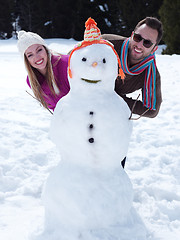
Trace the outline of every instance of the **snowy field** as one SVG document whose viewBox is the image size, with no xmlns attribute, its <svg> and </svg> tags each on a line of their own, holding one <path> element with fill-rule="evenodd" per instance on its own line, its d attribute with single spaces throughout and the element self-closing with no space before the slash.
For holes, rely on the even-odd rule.
<svg viewBox="0 0 180 240">
<path fill-rule="evenodd" d="M 0 240 L 28 240 L 28 235 L 43 228 L 44 210 L 41 200 L 41 194 L 44 183 L 52 169 L 61 160 L 55 146 L 49 139 L 49 130 L 51 115 L 48 111 L 43 109 L 26 91 L 32 92 L 27 88 L 25 81 L 26 73 L 22 60 L 17 51 L 16 44 L 16 40 L 0 40 L 0 143 Z M 176 240 L 180 234 L 180 103 L 179 99 L 180 83 L 180 56 L 176 55 L 161 55 L 159 50 L 156 56 L 158 68 L 161 74 L 162 80 L 162 86 L 163 102 L 159 115 L 154 119 L 141 118 L 140 120 L 134 122 L 134 127 L 128 154 L 128 157 L 125 169 L 132 182 L 134 189 L 134 205 L 149 231 L 150 232 L 148 240 Z M 70 40 L 54 39 L 50 39 L 46 41 L 50 48 L 57 51 L 66 54 L 74 45 L 76 41 Z"/>
</svg>

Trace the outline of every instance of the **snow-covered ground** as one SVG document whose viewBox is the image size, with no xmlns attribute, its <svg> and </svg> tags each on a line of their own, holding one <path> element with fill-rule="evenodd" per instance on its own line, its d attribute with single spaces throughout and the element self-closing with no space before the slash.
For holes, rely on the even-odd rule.
<svg viewBox="0 0 180 240">
<path fill-rule="evenodd" d="M 25 82 L 26 74 L 22 60 L 17 51 L 16 45 L 17 41 L 13 39 L 0 41 L 0 157 L 0 239 L 5 240 L 27 240 L 29 235 L 37 230 L 41 230 L 43 226 L 44 210 L 41 200 L 41 194 L 44 183 L 52 169 L 59 162 L 60 158 L 55 146 L 48 137 L 51 115 L 48 111 L 43 109 L 26 91 L 31 92 L 27 87 Z M 180 234 L 180 115 L 179 111 L 180 107 L 179 95 L 180 85 L 180 55 L 164 55 L 156 54 L 157 65 L 162 77 L 162 86 L 163 102 L 159 115 L 154 119 L 142 118 L 134 122 L 134 127 L 128 154 L 128 157 L 125 169 L 132 182 L 134 189 L 134 205 L 150 232 L 149 240 L 175 240 Z M 62 53 L 66 53 L 73 47 L 76 42 L 72 40 L 52 39 L 45 40 L 50 48 Z"/>
</svg>

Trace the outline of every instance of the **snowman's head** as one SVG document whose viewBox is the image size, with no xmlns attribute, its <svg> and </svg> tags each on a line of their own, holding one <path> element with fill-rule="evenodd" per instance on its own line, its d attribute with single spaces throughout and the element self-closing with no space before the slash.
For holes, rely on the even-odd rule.
<svg viewBox="0 0 180 240">
<path fill-rule="evenodd" d="M 118 74 L 118 62 L 117 57 L 113 50 L 111 46 L 105 44 L 96 43 L 89 45 L 84 47 L 80 48 L 73 52 L 69 64 L 69 68 L 71 71 L 71 75 L 69 81 L 70 81 L 71 89 L 75 87 L 79 89 L 82 85 L 84 87 L 95 88 L 102 88 L 111 91 L 114 87 L 114 83 L 116 78 Z"/>
<path fill-rule="evenodd" d="M 100 29 L 96 25 L 98 24 L 90 17 L 85 24 L 86 27 L 84 35 L 84 40 L 75 47 L 71 52 L 69 58 L 68 69 L 69 81 L 72 89 L 80 89 L 81 86 L 87 85 L 91 88 L 97 88 L 97 86 L 110 91 L 114 88 L 114 82 L 118 74 L 118 64 L 119 66 L 119 75 L 124 79 L 124 74 L 121 68 L 121 65 L 119 57 L 112 44 L 105 40 L 101 39 L 101 34 Z"/>
</svg>

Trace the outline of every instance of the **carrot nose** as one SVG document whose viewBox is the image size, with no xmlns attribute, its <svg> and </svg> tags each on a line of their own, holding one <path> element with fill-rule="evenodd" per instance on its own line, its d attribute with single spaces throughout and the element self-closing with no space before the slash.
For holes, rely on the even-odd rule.
<svg viewBox="0 0 180 240">
<path fill-rule="evenodd" d="M 94 67 L 96 67 L 98 63 L 97 62 L 93 62 L 92 65 Z"/>
</svg>

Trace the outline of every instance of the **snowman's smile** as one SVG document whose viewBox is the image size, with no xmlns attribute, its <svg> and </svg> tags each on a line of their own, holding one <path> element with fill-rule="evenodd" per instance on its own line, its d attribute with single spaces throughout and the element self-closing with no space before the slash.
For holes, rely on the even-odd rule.
<svg viewBox="0 0 180 240">
<path fill-rule="evenodd" d="M 97 83 L 101 81 L 102 80 L 91 80 L 83 78 L 80 79 L 89 83 Z"/>
</svg>

